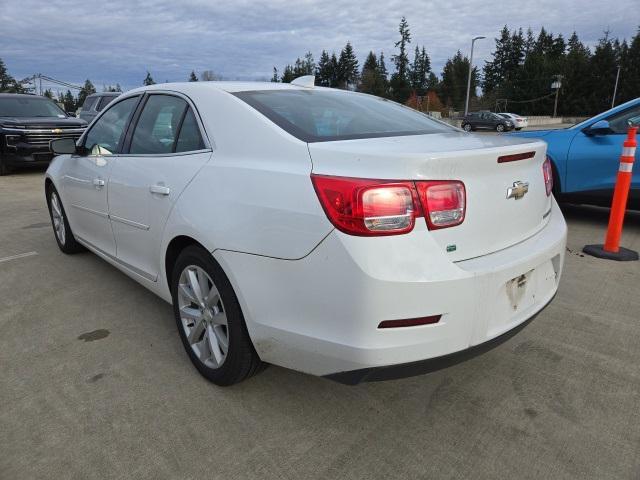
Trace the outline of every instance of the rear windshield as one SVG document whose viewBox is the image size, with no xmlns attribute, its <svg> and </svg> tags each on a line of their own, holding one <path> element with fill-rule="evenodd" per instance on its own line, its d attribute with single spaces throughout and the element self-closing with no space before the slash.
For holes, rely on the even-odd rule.
<svg viewBox="0 0 640 480">
<path fill-rule="evenodd" d="M 10 97 L 0 98 L 0 116 L 7 117 L 66 117 L 65 112 L 61 109 L 51 100 L 37 96 L 22 96 L 18 97 Z"/>
<path fill-rule="evenodd" d="M 436 121 L 424 114 L 390 101 L 376 97 L 348 92 L 321 90 L 268 90 L 239 92 L 234 94 L 292 135 L 306 142 L 317 142 L 393 136 L 417 135 L 448 132 L 454 128 Z"/>
</svg>

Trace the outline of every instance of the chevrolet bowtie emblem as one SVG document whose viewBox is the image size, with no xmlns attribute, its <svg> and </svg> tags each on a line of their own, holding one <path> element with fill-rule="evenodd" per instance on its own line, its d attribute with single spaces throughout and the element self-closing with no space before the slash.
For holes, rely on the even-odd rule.
<svg viewBox="0 0 640 480">
<path fill-rule="evenodd" d="M 506 198 L 508 199 L 513 198 L 517 200 L 523 198 L 526 193 L 528 192 L 529 186 L 528 182 L 515 181 L 511 187 L 508 187 L 507 192 Z"/>
<path fill-rule="evenodd" d="M 52 132 L 53 133 L 57 134 L 62 133 L 63 130 L 61 129 L 53 129 Z"/>
</svg>

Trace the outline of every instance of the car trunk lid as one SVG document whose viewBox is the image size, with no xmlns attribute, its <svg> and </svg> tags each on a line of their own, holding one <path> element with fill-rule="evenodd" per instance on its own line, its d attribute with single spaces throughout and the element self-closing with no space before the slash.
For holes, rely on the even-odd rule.
<svg viewBox="0 0 640 480">
<path fill-rule="evenodd" d="M 543 228 L 547 221 L 551 206 L 550 196 L 546 194 L 542 166 L 546 152 L 546 144 L 538 140 L 528 140 L 511 137 L 452 132 L 452 133 L 309 143 L 309 149 L 315 174 L 387 180 L 460 180 L 466 185 L 466 215 L 462 225 L 430 231 L 433 237 L 454 262 L 489 254 L 525 240 Z M 529 153 L 531 157 L 498 163 L 498 157 Z M 528 183 L 528 191 L 521 196 L 522 190 L 517 186 Z"/>
</svg>

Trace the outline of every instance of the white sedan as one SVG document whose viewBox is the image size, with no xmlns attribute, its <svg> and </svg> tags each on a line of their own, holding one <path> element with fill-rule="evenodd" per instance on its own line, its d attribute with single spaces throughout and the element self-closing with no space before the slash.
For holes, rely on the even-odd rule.
<svg viewBox="0 0 640 480">
<path fill-rule="evenodd" d="M 425 372 L 458 362 L 493 346 L 515 333 L 551 301 L 558 287 L 564 259 L 567 226 L 552 194 L 552 177 L 543 141 L 469 134 L 390 101 L 353 92 L 314 87 L 311 79 L 303 78 L 290 84 L 270 83 L 202 82 L 154 85 L 125 93 L 104 110 L 76 143 L 65 139 L 51 142 L 57 156 L 46 173 L 46 195 L 58 247 L 67 254 L 88 249 L 172 304 L 179 333 L 188 355 L 201 374 L 220 386 L 242 381 L 270 363 L 352 384 Z"/>
<path fill-rule="evenodd" d="M 504 118 L 512 121 L 514 125 L 515 130 L 520 130 L 528 126 L 528 118 L 519 116 L 519 115 L 511 113 L 501 113 L 497 114 Z"/>
</svg>

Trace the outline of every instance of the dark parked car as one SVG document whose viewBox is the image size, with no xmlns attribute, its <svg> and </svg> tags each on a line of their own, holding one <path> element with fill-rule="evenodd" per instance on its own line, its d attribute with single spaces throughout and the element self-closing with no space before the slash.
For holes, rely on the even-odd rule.
<svg viewBox="0 0 640 480">
<path fill-rule="evenodd" d="M 79 117 L 89 123 L 113 100 L 119 96 L 122 92 L 100 92 L 102 93 L 97 93 L 87 96 L 82 106 Z"/>
<path fill-rule="evenodd" d="M 509 119 L 504 118 L 494 113 L 486 111 L 476 112 L 468 113 L 463 119 L 461 127 L 466 131 L 470 131 L 478 129 L 485 129 L 494 130 L 500 132 L 509 131 L 514 129 L 514 123 Z"/>
<path fill-rule="evenodd" d="M 61 138 L 72 138 L 76 141 L 84 131 L 87 125 L 86 121 L 68 116 L 58 105 L 48 98 L 29 94 L 0 94 L 0 176 L 8 173 L 12 167 L 33 165 L 48 164 L 53 156 L 50 147 L 50 140 Z"/>
</svg>

